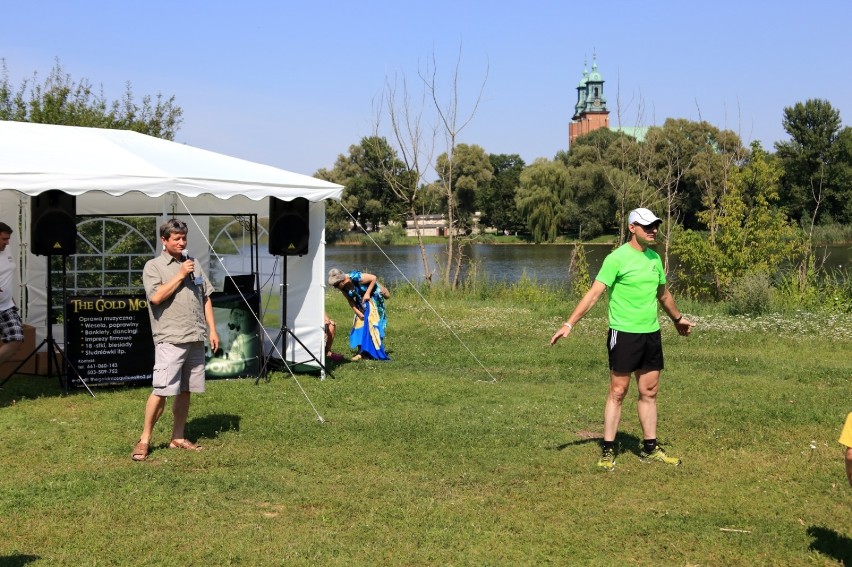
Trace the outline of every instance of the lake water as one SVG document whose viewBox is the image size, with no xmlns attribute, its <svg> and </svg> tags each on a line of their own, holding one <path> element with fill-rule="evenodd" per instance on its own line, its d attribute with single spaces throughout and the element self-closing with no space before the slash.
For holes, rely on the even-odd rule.
<svg viewBox="0 0 852 567">
<path fill-rule="evenodd" d="M 567 281 L 569 264 L 573 248 L 571 245 L 477 244 L 466 248 L 466 253 L 476 265 L 479 277 L 486 273 L 489 280 L 517 281 L 525 273 L 531 279 L 556 285 L 564 285 Z M 380 249 L 375 246 L 326 246 L 326 268 L 338 267 L 343 270 L 359 269 L 377 275 L 379 279 L 393 285 L 408 278 L 412 281 L 423 281 L 424 271 L 419 248 L 415 246 L 385 246 Z M 826 264 L 829 268 L 848 267 L 852 261 L 852 246 L 830 246 L 825 250 L 829 255 Z M 591 275 L 596 274 L 604 258 L 612 249 L 610 245 L 586 245 L 585 249 Z M 426 247 L 433 270 L 437 259 L 443 260 L 444 245 L 434 244 Z"/>
<path fill-rule="evenodd" d="M 478 280 L 497 280 L 516 283 L 524 273 L 529 278 L 540 282 L 558 286 L 566 285 L 568 281 L 568 267 L 573 249 L 572 245 L 478 244 L 466 248 L 466 253 L 476 265 Z M 356 269 L 377 275 L 381 281 L 390 286 L 396 286 L 407 279 L 418 283 L 424 279 L 424 270 L 418 246 L 385 246 L 381 248 L 371 245 L 367 246 L 326 246 L 326 271 L 335 266 L 345 271 Z M 828 258 L 826 265 L 830 268 L 848 268 L 852 262 L 852 248 L 848 245 L 827 247 Z M 586 245 L 585 249 L 591 275 L 596 274 L 604 258 L 611 250 L 611 245 Z M 243 256 L 225 256 L 225 263 L 230 273 L 246 273 L 250 271 L 247 254 Z M 266 255 L 266 250 L 261 250 L 260 282 L 267 282 L 271 272 L 276 265 L 273 258 Z M 426 247 L 428 256 L 434 272 L 437 258 L 443 262 L 444 245 L 433 244 Z M 213 269 L 214 281 L 218 281 L 215 277 L 218 271 Z M 441 276 L 436 275 L 432 278 L 436 280 Z"/>
</svg>

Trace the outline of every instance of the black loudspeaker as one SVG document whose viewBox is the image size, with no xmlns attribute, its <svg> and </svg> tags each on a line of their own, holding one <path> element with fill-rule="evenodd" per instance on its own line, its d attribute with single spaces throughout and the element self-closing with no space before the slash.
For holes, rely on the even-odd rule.
<svg viewBox="0 0 852 567">
<path fill-rule="evenodd" d="M 270 196 L 269 225 L 269 253 L 273 255 L 301 256 L 308 252 L 309 238 L 309 201 L 304 198 L 296 198 L 291 201 L 284 201 Z"/>
<path fill-rule="evenodd" d="M 31 215 L 30 232 L 31 252 L 37 255 L 72 255 L 76 253 L 77 230 L 76 225 L 76 197 L 58 190 L 48 190 L 30 198 Z"/>
</svg>

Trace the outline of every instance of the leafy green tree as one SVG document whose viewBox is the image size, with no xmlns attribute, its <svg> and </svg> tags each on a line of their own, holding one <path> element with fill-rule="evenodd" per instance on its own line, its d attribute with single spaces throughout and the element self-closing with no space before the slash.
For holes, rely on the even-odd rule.
<svg viewBox="0 0 852 567">
<path fill-rule="evenodd" d="M 332 170 L 320 169 L 314 176 L 345 186 L 341 204 L 330 204 L 327 214 L 327 228 L 331 231 L 342 231 L 349 227 L 349 214 L 357 224 L 365 228 L 376 230 L 380 224 L 392 219 L 403 220 L 404 209 L 396 198 L 387 180 L 388 172 L 396 176 L 405 176 L 405 170 L 395 153 L 384 138 L 372 136 L 362 138 L 359 144 L 350 146 L 348 155 L 339 155 Z"/>
<path fill-rule="evenodd" d="M 130 83 L 126 83 L 126 90 L 121 100 L 110 101 L 104 96 L 102 87 L 96 90 L 87 78 L 76 82 L 62 68 L 58 60 L 44 81 L 40 81 L 37 74 L 17 86 L 10 84 L 6 59 L 0 59 L 0 119 L 5 120 L 64 125 L 131 130 L 169 140 L 173 140 L 182 120 L 183 109 L 176 105 L 174 96 L 167 98 L 160 94 L 155 97 L 144 95 L 140 103 L 136 102 Z"/>
<path fill-rule="evenodd" d="M 749 274 L 773 275 L 782 265 L 792 265 L 803 251 L 800 233 L 778 206 L 779 196 L 779 182 L 782 172 L 778 164 L 755 142 L 751 147 L 750 157 L 743 167 L 733 170 L 715 211 L 705 210 L 699 213 L 699 219 L 709 227 L 709 223 L 715 223 L 715 228 L 709 236 L 688 230 L 673 243 L 673 250 L 684 268 L 679 283 L 695 296 L 725 297 L 736 280 Z"/>
<path fill-rule="evenodd" d="M 836 165 L 836 190 L 832 198 L 836 204 L 834 208 L 835 221 L 852 223 L 852 127 L 844 127 L 840 132 L 837 143 L 838 147 L 838 161 Z"/>
<path fill-rule="evenodd" d="M 579 211 L 575 221 L 578 227 L 578 232 L 592 236 L 604 228 L 617 227 L 620 232 L 618 242 L 625 240 L 625 222 L 628 211 L 638 206 L 650 206 L 650 200 L 656 195 L 640 173 L 643 169 L 643 147 L 633 137 L 621 132 L 615 132 L 608 129 L 599 129 L 576 139 L 569 152 L 559 152 L 556 158 L 578 171 L 578 179 L 585 180 L 578 188 L 577 194 Z M 594 191 L 600 191 L 610 200 L 609 207 Z M 579 224 L 587 215 L 586 227 Z"/>
<path fill-rule="evenodd" d="M 577 210 L 571 192 L 569 168 L 560 161 L 552 161 L 540 158 L 522 171 L 520 178 L 520 187 L 516 196 L 517 207 L 527 220 L 527 225 L 535 243 L 550 242 L 555 240 L 559 230 Z"/>
<path fill-rule="evenodd" d="M 594 213 L 588 224 L 592 234 L 601 226 L 616 227 L 619 232 L 619 243 L 625 240 L 625 227 L 622 221 L 627 218 L 627 211 L 645 203 L 642 196 L 648 187 L 637 173 L 641 162 L 641 147 L 633 137 L 623 133 L 601 128 L 578 138 L 571 145 L 571 150 L 560 158 L 569 166 L 588 170 L 583 176 L 590 181 L 593 175 L 603 175 L 608 185 L 607 192 L 611 197 L 614 213 L 609 219 L 604 220 Z M 589 166 L 596 166 L 601 169 L 588 171 Z M 583 195 L 592 195 L 586 191 L 582 191 Z M 580 203 L 580 208 L 584 209 L 584 204 Z M 585 211 L 578 213 L 584 215 Z"/>
<path fill-rule="evenodd" d="M 489 159 L 491 163 L 493 176 L 491 183 L 481 188 L 478 197 L 478 208 L 482 213 L 482 222 L 501 231 L 512 231 L 523 230 L 524 223 L 515 203 L 515 198 L 520 182 L 520 176 L 525 166 L 524 160 L 517 154 L 490 154 Z"/>
<path fill-rule="evenodd" d="M 842 128 L 840 113 L 827 100 L 811 99 L 785 108 L 782 125 L 792 139 L 776 143 L 775 148 L 784 168 L 781 197 L 792 218 L 818 224 L 833 220 L 843 222 L 852 221 L 849 204 L 852 199 L 852 189 L 848 182 L 851 154 L 849 150 L 849 128 Z M 843 129 L 848 131 L 842 135 Z"/>
<path fill-rule="evenodd" d="M 684 119 L 667 119 L 661 128 L 650 128 L 646 136 L 645 151 L 648 184 L 660 190 L 660 199 L 665 202 L 667 197 L 673 197 L 672 209 L 686 228 L 697 228 L 703 224 L 699 218 L 699 212 L 708 210 L 715 211 L 724 192 L 728 175 L 744 159 L 745 151 L 739 138 L 733 131 L 720 129 L 704 121 L 697 122 Z"/>
<path fill-rule="evenodd" d="M 0 59 L 0 120 L 75 126 L 130 130 L 173 141 L 182 119 L 182 109 L 176 105 L 174 96 L 166 98 L 159 94 L 155 97 L 146 95 L 137 103 L 129 81 L 122 99 L 109 102 L 103 93 L 103 86 L 96 90 L 88 79 L 75 80 L 64 71 L 58 59 L 46 78 L 42 82 L 36 74 L 14 86 L 10 81 L 6 59 Z M 104 219 L 78 221 L 78 236 L 79 250 L 76 266 L 68 276 L 69 288 L 103 293 L 117 289 L 124 291 L 138 290 L 141 285 L 141 270 L 150 253 L 149 238 L 156 241 L 156 221 L 151 217 L 124 217 L 120 220 Z M 62 272 L 53 272 L 53 285 L 61 287 Z"/>
<path fill-rule="evenodd" d="M 569 229 L 575 230 L 579 238 L 594 237 L 608 230 L 622 226 L 618 219 L 626 218 L 626 212 L 644 203 L 641 196 L 647 185 L 637 173 L 640 148 L 635 139 L 623 133 L 605 129 L 600 129 L 578 138 L 573 142 L 569 152 L 558 151 L 555 159 L 565 164 L 570 172 L 573 198 L 576 206 L 575 211 L 567 220 Z"/>
<path fill-rule="evenodd" d="M 442 183 L 448 187 L 452 187 L 451 196 L 457 215 L 458 228 L 466 233 L 471 228 L 473 215 L 476 210 L 477 196 L 481 188 L 487 187 L 493 177 L 493 171 L 490 159 L 484 149 L 477 145 L 462 144 L 455 145 L 452 160 L 447 152 L 438 156 L 436 163 L 436 170 Z"/>
</svg>

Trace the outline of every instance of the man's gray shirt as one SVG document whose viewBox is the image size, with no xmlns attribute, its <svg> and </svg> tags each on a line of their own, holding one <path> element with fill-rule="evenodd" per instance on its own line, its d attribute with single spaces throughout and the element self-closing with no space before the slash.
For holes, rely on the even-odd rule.
<svg viewBox="0 0 852 567">
<path fill-rule="evenodd" d="M 203 277 L 203 285 L 194 284 L 192 275 L 187 276 L 172 296 L 158 305 L 152 304 L 150 299 L 162 284 L 175 278 L 179 274 L 181 261 L 175 259 L 164 250 L 161 255 L 147 262 L 143 271 L 143 285 L 146 293 L 154 343 L 164 342 L 174 344 L 202 341 L 207 340 L 207 328 L 204 310 L 204 298 L 212 294 L 214 290 L 210 281 L 198 262 L 195 263 L 195 275 Z"/>
</svg>

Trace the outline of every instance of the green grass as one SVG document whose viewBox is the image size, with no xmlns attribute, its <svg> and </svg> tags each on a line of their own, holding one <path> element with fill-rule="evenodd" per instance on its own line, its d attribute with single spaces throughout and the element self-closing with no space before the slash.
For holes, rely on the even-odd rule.
<svg viewBox="0 0 852 567">
<path fill-rule="evenodd" d="M 0 565 L 568 565 L 583 564 L 694 565 L 840 565 L 852 562 L 852 490 L 846 483 L 838 437 L 844 416 L 852 409 L 852 323 L 848 317 L 814 314 L 752 318 L 729 316 L 691 304 L 688 311 L 700 324 L 688 340 L 664 327 L 667 369 L 661 383 L 659 438 L 669 452 L 685 460 L 680 468 L 641 464 L 637 456 L 641 435 L 635 411 L 635 384 L 625 404 L 618 441 L 622 450 L 615 473 L 600 473 L 595 467 L 606 386 L 603 307 L 598 305 L 569 339 L 549 348 L 548 339 L 574 305 L 547 291 L 533 298 L 524 290 L 484 299 L 437 294 L 428 300 L 461 340 L 457 340 L 413 293 L 396 293 L 388 304 L 390 362 L 344 363 L 333 369 L 335 379 L 275 374 L 268 381 L 238 380 L 208 382 L 208 393 L 193 398 L 187 435 L 206 447 L 198 454 L 165 449 L 172 418 L 167 410 L 155 433 L 155 447 L 147 463 L 133 463 L 129 456 L 140 429 L 146 388 L 98 388 L 94 399 L 81 389 L 64 398 L 54 378 L 15 377 L 0 392 Z M 340 296 L 329 294 L 328 309 L 344 330 L 350 311 Z M 320 423 L 298 384 L 326 421 Z M 346 353 L 343 334 L 334 350 Z"/>
</svg>

